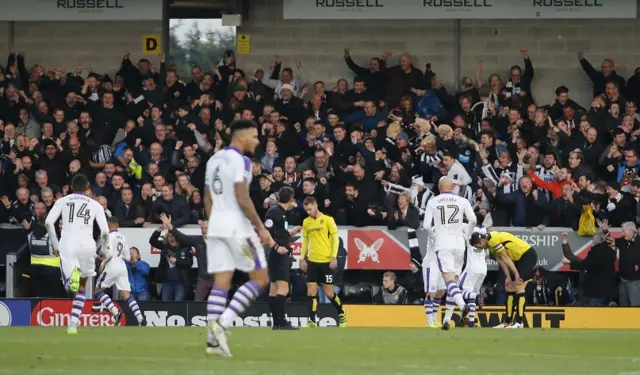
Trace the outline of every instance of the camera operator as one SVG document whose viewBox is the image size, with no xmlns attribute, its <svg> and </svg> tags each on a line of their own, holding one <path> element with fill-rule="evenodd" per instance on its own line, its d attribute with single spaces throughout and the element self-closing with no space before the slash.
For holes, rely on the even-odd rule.
<svg viewBox="0 0 640 375">
<path fill-rule="evenodd" d="M 614 297 L 616 293 L 616 275 L 615 266 L 616 258 L 615 241 L 608 230 L 609 226 L 607 220 L 598 221 L 599 229 L 593 239 L 593 245 L 587 256 L 584 260 L 577 257 L 573 253 L 568 242 L 568 235 L 565 231 L 562 235 L 563 258 L 562 262 L 566 264 L 570 264 L 572 270 L 582 270 L 586 271 L 582 290 L 582 297 L 578 304 L 588 306 L 607 306 Z"/>
</svg>

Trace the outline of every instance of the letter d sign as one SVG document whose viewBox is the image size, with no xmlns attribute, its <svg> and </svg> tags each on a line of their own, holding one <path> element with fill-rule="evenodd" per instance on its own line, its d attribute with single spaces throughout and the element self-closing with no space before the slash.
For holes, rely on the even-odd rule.
<svg viewBox="0 0 640 375">
<path fill-rule="evenodd" d="M 160 54 L 161 50 L 161 36 L 157 34 L 151 34 L 147 35 L 143 35 L 142 48 L 143 54 L 148 55 L 156 55 Z"/>
</svg>

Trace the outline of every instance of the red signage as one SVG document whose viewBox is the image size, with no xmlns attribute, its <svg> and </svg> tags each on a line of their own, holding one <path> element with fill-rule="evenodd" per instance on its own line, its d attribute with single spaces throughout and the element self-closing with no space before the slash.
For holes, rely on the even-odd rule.
<svg viewBox="0 0 640 375">
<path fill-rule="evenodd" d="M 31 314 L 31 326 L 37 326 L 60 327 L 68 326 L 71 316 L 72 300 L 43 300 L 36 304 Z M 87 300 L 84 305 L 79 321 L 79 326 L 90 327 L 114 326 L 114 319 L 110 312 L 106 309 L 99 311 L 93 311 L 91 300 Z M 123 326 L 126 325 L 126 318 L 124 315 L 119 323 Z M 114 302 L 115 305 L 121 310 L 120 306 Z"/>
<path fill-rule="evenodd" d="M 408 270 L 410 262 L 410 251 L 401 243 L 391 236 L 384 230 L 349 230 L 347 233 L 348 243 L 347 247 L 348 251 L 347 256 L 347 269 L 374 270 Z"/>
</svg>

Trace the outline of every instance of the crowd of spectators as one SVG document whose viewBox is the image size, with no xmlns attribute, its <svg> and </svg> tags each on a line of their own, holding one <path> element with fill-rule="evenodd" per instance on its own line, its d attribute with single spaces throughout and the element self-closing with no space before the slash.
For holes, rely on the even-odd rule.
<svg viewBox="0 0 640 375">
<path fill-rule="evenodd" d="M 553 103 L 537 103 L 531 90 L 535 67 L 526 49 L 521 51 L 524 64 L 484 77 L 482 61 L 478 61 L 477 77 L 464 77 L 455 89 L 447 89 L 428 63 L 424 71 L 413 64 L 410 54 L 400 54 L 396 65 L 391 52 L 373 58 L 364 66 L 357 65 L 346 48 L 342 57 L 355 76 L 332 82 L 315 81 L 306 75 L 303 61 L 287 67 L 278 57 L 262 71 L 246 72 L 237 66 L 233 51 L 227 51 L 213 73 L 194 66 L 189 77 L 179 77 L 172 63 L 162 54 L 158 68 L 144 58 L 135 63 L 126 53 L 114 78 L 78 66 L 71 73 L 28 60 L 24 54 L 12 52 L 0 73 L 0 221 L 28 226 L 35 218 L 36 203 L 44 204 L 39 214 L 45 214 L 57 198 L 69 193 L 69 180 L 79 172 L 91 177 L 93 194 L 109 214 L 118 217 L 122 227 L 148 227 L 151 223 L 162 224 L 161 214 L 169 215 L 175 228 L 205 221 L 202 197 L 206 160 L 230 142 L 228 125 L 235 119 L 253 119 L 259 124 L 261 144 L 253 158 L 251 196 L 261 216 L 276 202 L 275 191 L 287 184 L 295 189 L 297 202 L 314 195 L 322 211 L 334 216 L 339 225 L 365 226 L 388 225 L 391 229 L 415 221 L 437 189 L 437 178 L 447 174 L 455 180 L 456 192 L 472 201 L 485 226 L 570 227 L 577 230 L 585 210 L 617 227 L 639 218 L 640 182 L 638 178 L 640 71 L 627 80 L 617 74 L 613 60 L 604 60 L 597 71 L 582 53 L 576 56 L 593 85 L 593 103 L 575 103 L 566 86 L 558 86 Z M 299 203 L 297 213 L 306 216 Z"/>
</svg>

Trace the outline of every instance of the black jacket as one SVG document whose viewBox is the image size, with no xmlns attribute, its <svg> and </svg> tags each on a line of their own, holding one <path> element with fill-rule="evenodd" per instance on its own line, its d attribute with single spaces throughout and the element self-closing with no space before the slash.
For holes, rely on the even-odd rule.
<svg viewBox="0 0 640 375">
<path fill-rule="evenodd" d="M 616 278 L 615 271 L 616 251 L 610 247 L 607 243 L 599 243 L 592 247 L 587 256 L 584 260 L 577 259 L 576 256 L 568 257 L 571 261 L 571 270 L 582 270 L 586 271 L 584 281 L 582 284 L 584 296 L 588 298 L 599 298 L 607 300 L 612 299 L 616 293 Z M 573 255 L 568 245 L 563 244 L 563 251 L 566 256 Z"/>
<path fill-rule="evenodd" d="M 623 238 L 616 239 L 616 246 L 619 250 L 619 266 L 620 278 L 626 281 L 640 280 L 640 271 L 636 270 L 636 268 L 640 269 L 640 243 L 637 233 L 629 242 Z"/>
<path fill-rule="evenodd" d="M 407 209 L 407 214 L 403 217 L 401 211 L 397 208 L 395 208 L 388 213 L 387 218 L 387 227 L 391 230 L 404 226 L 414 229 L 418 229 L 420 222 L 420 213 L 417 208 L 410 204 Z M 398 215 L 397 221 L 394 216 L 394 215 L 397 211 Z"/>
<path fill-rule="evenodd" d="M 368 91 L 370 91 L 373 97 L 372 99 L 379 100 L 383 100 L 386 93 L 387 81 L 385 76 L 380 71 L 372 73 L 370 69 L 359 66 L 352 60 L 350 56 L 345 56 L 344 58 L 347 65 L 351 71 L 364 80 Z M 384 59 L 379 61 L 382 69 L 385 63 Z"/>
<path fill-rule="evenodd" d="M 175 195 L 171 201 L 167 201 L 160 197 L 153 203 L 152 208 L 153 211 L 157 216 L 164 212 L 172 217 L 172 222 L 175 227 L 180 227 L 189 223 L 190 219 L 190 209 L 188 203 L 183 197 Z"/>
<path fill-rule="evenodd" d="M 193 258 L 190 246 L 181 243 L 176 247 L 169 246 L 166 242 L 159 241 L 160 233 L 162 232 L 155 230 L 149 240 L 150 245 L 161 250 L 161 257 L 155 276 L 156 283 L 160 283 L 166 281 L 175 281 L 182 282 L 185 286 L 189 284 L 189 272 L 193 262 Z M 168 257 L 175 257 L 181 261 L 177 261 L 175 267 L 170 267 Z"/>
<path fill-rule="evenodd" d="M 214 275 L 209 275 L 207 267 L 207 252 L 205 239 L 201 236 L 188 236 L 184 234 L 178 230 L 174 228 L 171 232 L 180 244 L 193 247 L 195 250 L 195 256 L 197 260 L 198 264 L 198 280 L 205 280 L 212 279 Z"/>
<path fill-rule="evenodd" d="M 144 224 L 136 224 L 135 221 L 138 218 L 145 218 L 145 211 L 141 204 L 135 200 L 130 203 L 129 207 L 121 200 L 116 202 L 112 213 L 119 221 L 120 227 L 142 227 Z"/>
<path fill-rule="evenodd" d="M 585 57 L 579 60 L 582 67 L 585 72 L 586 72 L 593 83 L 593 97 L 597 96 L 605 92 L 605 86 L 608 81 L 614 81 L 618 83 L 620 92 L 621 93 L 624 91 L 626 82 L 624 78 L 618 75 L 615 71 L 610 75 L 605 77 L 602 72 L 596 71 L 591 64 Z"/>
</svg>

